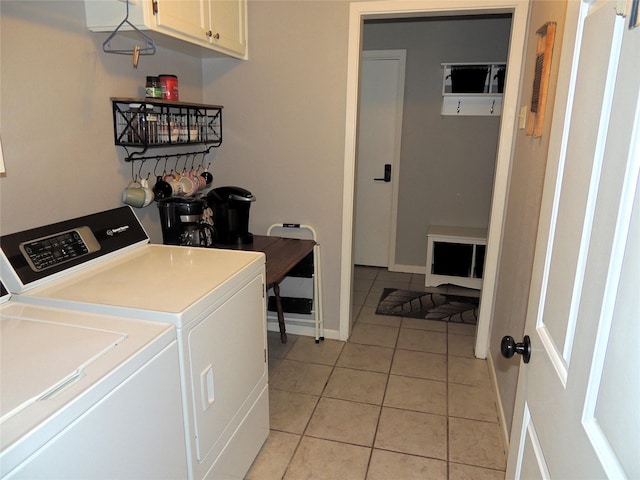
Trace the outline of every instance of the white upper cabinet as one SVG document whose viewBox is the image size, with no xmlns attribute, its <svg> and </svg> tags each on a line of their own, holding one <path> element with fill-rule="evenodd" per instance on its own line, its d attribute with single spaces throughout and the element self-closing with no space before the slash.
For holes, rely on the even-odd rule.
<svg viewBox="0 0 640 480">
<path fill-rule="evenodd" d="M 199 54 L 205 56 L 207 52 L 217 52 L 237 58 L 247 59 L 247 5 L 245 0 L 129 0 L 129 22 L 137 28 L 151 34 L 158 44 L 190 54 Z M 87 26 L 93 32 L 112 32 L 126 16 L 127 3 L 121 0 L 85 0 Z M 120 30 L 128 30 L 133 37 L 135 33 L 130 26 L 125 23 Z"/>
<path fill-rule="evenodd" d="M 506 63 L 463 63 L 461 64 L 443 64 L 443 98 L 442 115 L 497 116 L 501 115 L 504 82 L 506 70 Z"/>
<path fill-rule="evenodd" d="M 209 28 L 210 23 L 209 8 L 209 1 L 205 0 L 183 0 L 179 1 L 161 0 L 156 0 L 150 4 L 155 8 L 155 28 L 159 31 L 178 38 L 197 44 L 204 44 L 208 43 L 206 34 Z"/>
<path fill-rule="evenodd" d="M 209 2 L 211 15 L 210 32 L 209 38 L 212 45 L 217 49 L 222 52 L 238 58 L 247 59 L 247 0 L 216 0 Z"/>
</svg>

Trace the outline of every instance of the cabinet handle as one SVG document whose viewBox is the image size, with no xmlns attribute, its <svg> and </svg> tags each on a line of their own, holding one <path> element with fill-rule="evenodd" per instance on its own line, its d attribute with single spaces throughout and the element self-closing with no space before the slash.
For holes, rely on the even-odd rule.
<svg viewBox="0 0 640 480">
<path fill-rule="evenodd" d="M 214 35 L 212 31 L 210 30 L 206 32 L 206 36 L 207 36 L 216 40 L 219 40 L 220 36 L 219 32 Z"/>
</svg>

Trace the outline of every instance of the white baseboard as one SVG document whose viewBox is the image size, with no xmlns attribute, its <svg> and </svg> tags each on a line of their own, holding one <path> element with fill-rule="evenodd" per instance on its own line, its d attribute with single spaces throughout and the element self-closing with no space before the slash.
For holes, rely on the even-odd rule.
<svg viewBox="0 0 640 480">
<path fill-rule="evenodd" d="M 493 356 L 490 348 L 489 347 L 487 359 L 491 379 L 497 403 L 496 407 L 497 407 L 501 431 L 502 432 L 505 449 L 505 455 L 508 453 L 510 440 L 506 425 L 507 425 L 505 417 L 504 410 L 497 381 L 497 375 L 494 367 Z"/>
<path fill-rule="evenodd" d="M 409 273 L 418 274 L 426 274 L 426 266 L 407 265 L 397 264 L 393 264 L 388 267 L 389 270 L 393 272 Z"/>
</svg>

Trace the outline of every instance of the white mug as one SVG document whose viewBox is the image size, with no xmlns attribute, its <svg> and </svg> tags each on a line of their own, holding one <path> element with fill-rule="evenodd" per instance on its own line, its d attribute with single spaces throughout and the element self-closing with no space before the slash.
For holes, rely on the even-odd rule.
<svg viewBox="0 0 640 480">
<path fill-rule="evenodd" d="M 153 191 L 149 186 L 148 180 L 145 178 L 140 181 L 141 188 L 142 187 L 145 192 L 145 201 L 143 206 L 145 207 L 149 205 L 154 201 L 155 195 Z"/>
<path fill-rule="evenodd" d="M 146 199 L 147 195 L 144 189 L 139 182 L 131 181 L 125 189 L 122 194 L 122 202 L 137 208 L 142 208 L 145 204 Z"/>
</svg>

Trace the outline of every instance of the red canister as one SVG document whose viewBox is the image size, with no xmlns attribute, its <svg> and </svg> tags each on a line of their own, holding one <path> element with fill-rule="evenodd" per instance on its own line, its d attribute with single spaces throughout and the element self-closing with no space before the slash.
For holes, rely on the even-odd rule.
<svg viewBox="0 0 640 480">
<path fill-rule="evenodd" d="M 179 100 L 178 77 L 175 75 L 167 74 L 159 75 L 159 81 L 162 93 L 162 99 L 177 101 Z"/>
</svg>

